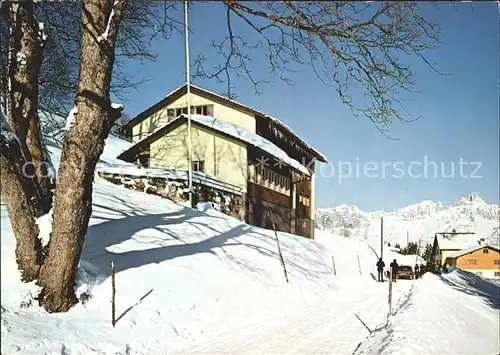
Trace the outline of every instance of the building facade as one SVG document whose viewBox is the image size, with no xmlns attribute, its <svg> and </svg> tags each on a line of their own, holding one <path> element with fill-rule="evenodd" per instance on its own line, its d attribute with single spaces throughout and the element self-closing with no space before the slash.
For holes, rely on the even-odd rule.
<svg viewBox="0 0 500 355">
<path fill-rule="evenodd" d="M 447 258 L 451 255 L 464 249 L 468 248 L 476 242 L 472 240 L 456 240 L 450 239 L 440 235 L 436 234 L 434 238 L 432 252 L 432 260 L 433 264 L 437 269 L 442 268 L 445 264 Z"/>
<path fill-rule="evenodd" d="M 273 228 L 273 224 L 279 230 L 314 238 L 315 166 L 316 161 L 327 163 L 326 157 L 310 146 L 280 121 L 261 112 L 198 87 L 190 85 L 190 89 L 192 169 L 242 189 L 245 203 L 244 219 L 246 223 L 266 228 Z M 163 168 L 183 171 L 188 170 L 189 159 L 187 113 L 187 86 L 185 85 L 168 94 L 164 99 L 127 122 L 120 132 L 135 144 L 130 149 L 122 153 L 118 158 L 130 162 L 136 162 L 146 168 Z"/>
<path fill-rule="evenodd" d="M 448 255 L 445 262 L 447 266 L 460 269 L 474 273 L 479 276 L 487 278 L 495 278 L 500 279 L 500 249 L 498 246 L 486 245 L 480 245 L 475 247 L 459 251 L 450 255 Z"/>
</svg>

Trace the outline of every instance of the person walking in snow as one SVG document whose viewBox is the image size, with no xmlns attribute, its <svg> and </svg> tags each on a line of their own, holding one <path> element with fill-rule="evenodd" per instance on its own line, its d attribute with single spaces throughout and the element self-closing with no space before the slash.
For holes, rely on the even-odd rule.
<svg viewBox="0 0 500 355">
<path fill-rule="evenodd" d="M 416 279 L 418 279 L 420 275 L 419 272 L 419 266 L 417 263 L 414 267 L 415 280 Z"/>
<path fill-rule="evenodd" d="M 390 267 L 392 270 L 392 281 L 395 282 L 396 282 L 397 277 L 396 277 L 398 272 L 399 266 L 397 263 L 396 259 L 395 258 L 391 264 L 390 263 Z"/>
<path fill-rule="evenodd" d="M 378 276 L 378 282 L 383 282 L 383 270 L 385 266 L 385 264 L 382 259 L 383 258 L 379 258 L 379 259 L 376 265 L 377 266 Z"/>
</svg>

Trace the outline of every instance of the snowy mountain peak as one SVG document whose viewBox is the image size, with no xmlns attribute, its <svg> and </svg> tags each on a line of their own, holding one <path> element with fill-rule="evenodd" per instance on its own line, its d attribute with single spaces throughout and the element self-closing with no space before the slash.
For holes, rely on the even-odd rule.
<svg viewBox="0 0 500 355">
<path fill-rule="evenodd" d="M 427 200 L 401 208 L 393 212 L 367 212 L 360 210 L 357 206 L 341 205 L 334 208 L 324 209 L 318 209 L 315 223 L 318 228 L 331 231 L 332 233 L 358 239 L 380 239 L 380 217 L 384 217 L 384 240 L 405 245 L 409 234 L 410 241 L 417 241 L 421 239 L 425 243 L 432 243 L 435 233 L 439 232 L 450 231 L 454 228 L 458 231 L 472 231 L 477 234 L 469 243 L 474 244 L 479 236 L 496 245 L 498 241 L 500 211 L 498 205 L 489 205 L 475 193 L 459 198 L 454 204 L 446 205 L 440 202 Z M 464 241 L 467 245 L 469 236 Z"/>
<path fill-rule="evenodd" d="M 461 197 L 456 201 L 455 205 L 459 206 L 460 205 L 468 205 L 472 204 L 483 205 L 487 205 L 487 203 L 480 197 L 478 193 L 474 192 L 466 196 L 462 197 Z"/>
<path fill-rule="evenodd" d="M 441 202 L 437 202 L 428 200 L 425 200 L 420 203 L 407 206 L 396 211 L 395 213 L 396 215 L 408 218 L 421 218 L 432 215 L 437 212 L 446 208 Z"/>
</svg>

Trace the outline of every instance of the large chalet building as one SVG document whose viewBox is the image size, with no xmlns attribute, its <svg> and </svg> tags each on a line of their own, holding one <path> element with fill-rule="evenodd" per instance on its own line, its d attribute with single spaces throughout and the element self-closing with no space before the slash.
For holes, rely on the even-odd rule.
<svg viewBox="0 0 500 355">
<path fill-rule="evenodd" d="M 315 161 L 327 163 L 325 156 L 304 141 L 282 122 L 266 114 L 201 88 L 190 85 L 192 170 L 240 189 L 244 202 L 244 212 L 242 217 L 248 224 L 271 229 L 273 222 L 278 230 L 314 238 L 315 200 Z M 136 162 L 144 167 L 172 169 L 178 171 L 188 171 L 189 156 L 188 152 L 187 87 L 187 83 L 168 95 L 162 100 L 125 123 L 121 130 L 134 145 L 117 157 L 128 162 Z"/>
</svg>

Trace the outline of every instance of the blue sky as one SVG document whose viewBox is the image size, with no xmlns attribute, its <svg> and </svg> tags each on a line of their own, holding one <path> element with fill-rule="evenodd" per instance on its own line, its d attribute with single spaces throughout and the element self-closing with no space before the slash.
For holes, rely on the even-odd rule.
<svg viewBox="0 0 500 355">
<path fill-rule="evenodd" d="M 331 165 L 321 167 L 317 165 L 318 177 L 316 187 L 318 207 L 329 207 L 341 204 L 353 204 L 365 210 L 392 210 L 424 200 L 438 200 L 449 205 L 461 196 L 477 191 L 489 204 L 499 202 L 499 29 L 499 13 L 495 2 L 475 3 L 473 9 L 467 4 L 456 4 L 456 10 L 449 6 L 429 13 L 441 26 L 443 44 L 431 53 L 431 57 L 443 71 L 457 73 L 451 76 L 442 76 L 431 71 L 420 60 L 409 60 L 417 74 L 418 92 L 410 96 L 406 108 L 421 119 L 413 123 L 392 125 L 389 134 L 400 140 L 389 140 L 378 132 L 370 121 L 355 117 L 339 101 L 334 88 L 323 85 L 307 66 L 297 66 L 290 85 L 271 77 L 264 60 L 264 52 L 254 52 L 251 69 L 257 78 L 273 81 L 260 87 L 262 95 L 255 95 L 252 85 L 243 80 L 235 80 L 234 85 L 238 101 L 281 119 L 299 135 L 326 155 Z M 125 69 L 138 78 L 152 79 L 129 94 L 126 109 L 131 115 L 135 115 L 160 100 L 171 91 L 185 82 L 184 36 L 179 34 L 170 39 L 153 42 L 153 50 L 159 54 L 157 62 L 127 62 Z M 212 40 L 221 38 L 225 33 L 224 13 L 219 3 L 196 4 L 190 12 L 190 41 L 192 59 L 200 53 L 207 53 L 209 66 L 222 61 L 209 46 Z M 223 84 L 205 80 L 194 83 L 215 92 L 223 92 L 225 88 Z M 258 36 L 245 26 L 235 23 L 234 27 L 238 34 L 254 41 Z M 353 173 L 348 177 L 339 175 L 338 168 L 351 165 Z M 363 165 L 370 161 L 377 169 L 363 174 Z M 398 161 L 398 167 L 405 170 L 404 176 L 390 164 Z M 455 169 L 454 178 L 447 178 L 440 173 L 450 174 L 453 165 Z M 467 163 L 460 174 L 460 160 Z M 437 164 L 437 179 L 431 161 Z M 428 161 L 427 179 L 423 166 Z M 357 163 L 360 168 L 360 174 L 355 173 Z M 385 162 L 385 177 L 382 166 Z"/>
</svg>

